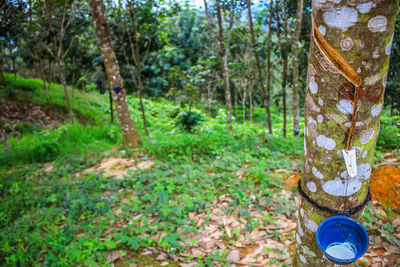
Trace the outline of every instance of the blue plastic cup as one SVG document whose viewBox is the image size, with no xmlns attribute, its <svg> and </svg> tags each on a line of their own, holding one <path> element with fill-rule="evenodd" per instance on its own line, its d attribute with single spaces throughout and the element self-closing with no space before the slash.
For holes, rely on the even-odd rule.
<svg viewBox="0 0 400 267">
<path fill-rule="evenodd" d="M 319 226 L 316 235 L 316 240 L 319 247 L 326 257 L 333 262 L 337 264 L 344 265 L 352 263 L 364 255 L 367 250 L 369 243 L 369 238 L 366 229 L 360 223 L 355 220 L 345 216 L 333 216 L 323 221 Z"/>
</svg>

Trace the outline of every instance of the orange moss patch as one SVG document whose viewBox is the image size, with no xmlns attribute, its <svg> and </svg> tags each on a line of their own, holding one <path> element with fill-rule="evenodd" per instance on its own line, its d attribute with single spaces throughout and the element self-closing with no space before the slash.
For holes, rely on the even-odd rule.
<svg viewBox="0 0 400 267">
<path fill-rule="evenodd" d="M 384 166 L 380 169 L 372 172 L 372 175 L 370 183 L 370 188 L 373 200 L 381 201 L 386 206 L 389 200 L 390 207 L 395 208 L 400 208 L 400 170 L 393 166 L 387 165 L 389 166 Z"/>
</svg>

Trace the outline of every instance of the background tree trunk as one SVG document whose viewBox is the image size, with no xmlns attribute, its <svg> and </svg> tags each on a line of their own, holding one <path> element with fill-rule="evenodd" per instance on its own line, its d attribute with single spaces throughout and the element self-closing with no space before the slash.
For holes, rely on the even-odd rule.
<svg viewBox="0 0 400 267">
<path fill-rule="evenodd" d="M 277 23 L 277 32 L 278 40 L 280 47 L 280 53 L 283 65 L 282 70 L 282 80 L 281 84 L 282 90 L 282 99 L 283 119 L 283 127 L 282 129 L 283 137 L 286 138 L 286 87 L 288 59 L 287 55 L 288 51 L 285 50 L 285 46 L 281 37 L 280 18 L 278 3 L 276 8 L 275 11 Z M 283 14 L 283 27 L 284 37 L 288 37 L 287 20 L 286 13 L 286 8 L 282 0 L 280 0 L 281 8 L 281 14 Z"/>
<path fill-rule="evenodd" d="M 8 95 L 8 91 L 9 92 L 7 83 L 5 79 L 2 67 L 2 62 L 0 62 L 0 73 L 3 85 L 5 89 L 5 92 L 6 96 Z"/>
<path fill-rule="evenodd" d="M 120 123 L 122 132 L 124 139 L 124 145 L 136 147 L 141 144 L 141 139 L 137 131 L 133 122 L 126 98 L 126 92 L 123 86 L 123 81 L 120 74 L 118 62 L 114 50 L 108 26 L 105 15 L 104 5 L 102 0 L 89 0 L 96 31 L 100 46 L 100 49 L 103 57 L 107 75 L 110 82 L 110 86 L 112 90 L 113 99 L 116 105 L 116 109 Z"/>
<path fill-rule="evenodd" d="M 282 97 L 283 115 L 283 130 L 282 128 L 283 133 L 283 137 L 286 138 L 287 120 L 287 115 L 286 96 L 286 86 L 287 74 L 287 70 L 288 60 L 286 56 L 283 60 L 282 80 Z"/>
<path fill-rule="evenodd" d="M 235 110 L 235 114 L 236 120 L 237 122 L 239 117 L 238 114 L 238 91 L 237 87 L 234 87 L 234 95 L 235 101 L 234 99 Z"/>
<path fill-rule="evenodd" d="M 146 136 L 150 136 L 148 131 L 144 105 L 143 100 L 142 92 L 143 90 L 143 85 L 141 73 L 142 66 L 143 62 L 142 61 L 139 53 L 140 47 L 140 34 L 138 31 L 137 25 L 136 14 L 137 9 L 133 9 L 130 2 L 129 3 L 129 10 L 132 22 L 133 34 L 135 37 L 135 49 L 133 49 L 133 47 L 131 39 L 130 40 L 129 39 L 132 50 L 132 55 L 134 58 L 135 65 L 137 70 L 137 85 L 139 100 L 140 105 L 141 109 L 143 125 L 145 132 Z M 146 58 L 149 51 L 150 50 L 146 50 L 145 55 L 142 57 Z M 150 47 L 151 39 L 148 44 L 148 48 Z"/>
<path fill-rule="evenodd" d="M 243 88 L 242 104 L 242 109 L 243 123 L 244 125 L 246 118 L 246 84 Z"/>
<path fill-rule="evenodd" d="M 39 67 L 40 72 L 43 83 L 43 88 L 45 92 L 46 101 L 48 105 L 50 104 L 48 91 L 46 78 L 43 66 L 43 63 L 40 57 L 36 54 L 35 55 L 38 61 Z"/>
<path fill-rule="evenodd" d="M 218 0 L 216 2 L 217 13 L 217 17 L 219 30 L 219 52 L 221 59 L 221 67 L 224 83 L 225 98 L 227 111 L 227 115 L 228 119 L 227 123 L 230 124 L 232 123 L 232 104 L 231 100 L 230 83 L 229 78 L 228 59 L 227 50 L 226 52 L 224 41 L 224 37 L 222 21 L 222 16 L 221 12 L 220 1 Z"/>
<path fill-rule="evenodd" d="M 249 21 L 249 25 L 251 37 L 252 44 L 255 58 L 258 78 L 259 83 L 263 94 L 264 100 L 266 104 L 265 108 L 266 112 L 268 128 L 269 129 L 269 133 L 272 134 L 272 124 L 270 110 L 270 99 L 269 80 L 268 80 L 268 84 L 267 91 L 265 88 L 263 82 L 260 62 L 259 61 L 257 50 L 257 45 L 255 37 L 255 35 L 253 27 L 251 9 L 251 4 L 250 0 L 247 0 L 247 4 Z M 271 36 L 271 34 L 270 29 L 271 31 L 272 0 L 270 3 L 270 11 L 269 32 L 269 36 Z M 269 60 L 270 50 L 268 47 L 268 58 Z M 270 70 L 269 68 L 268 75 L 268 79 L 270 78 Z M 268 60 L 268 68 L 270 67 L 269 62 Z"/>
<path fill-rule="evenodd" d="M 109 95 L 110 111 L 110 122 L 113 123 L 114 121 L 114 117 L 113 102 L 112 91 L 110 87 L 109 89 Z"/>
<path fill-rule="evenodd" d="M 268 28 L 268 39 L 269 41 L 267 51 L 267 87 L 265 95 L 265 101 L 264 99 L 265 104 L 265 108 L 267 113 L 267 121 L 269 132 L 271 135 L 272 133 L 272 123 L 270 111 L 270 96 L 271 76 L 271 50 L 272 40 L 271 27 L 272 23 L 273 5 L 273 1 L 271 0 L 269 6 L 270 10 Z"/>
<path fill-rule="evenodd" d="M 379 119 L 383 104 L 383 91 L 386 85 L 392 39 L 398 7 L 398 0 L 389 0 L 370 5 L 371 9 L 359 9 L 350 1 L 342 1 L 338 5 L 330 1 L 323 5 L 314 0 L 313 7 L 314 26 L 312 34 L 308 70 L 308 87 L 306 92 L 305 131 L 305 154 L 301 184 L 302 189 L 309 197 L 320 205 L 339 210 L 353 208 L 361 204 L 367 196 L 376 142 L 379 134 Z M 298 224 L 296 236 L 297 243 L 293 266 L 334 266 L 322 254 L 315 241 L 315 234 L 319 224 L 325 219 L 334 215 L 314 207 L 307 200 L 301 199 L 298 215 Z M 345 59 L 342 66 L 347 64 L 360 76 L 364 92 L 360 99 L 359 105 L 354 105 L 355 87 L 336 66 L 337 54 L 334 58 L 326 56 L 333 49 L 320 48 L 322 38 Z M 353 179 L 347 173 L 341 150 L 347 146 L 353 111 L 357 113 L 353 143 L 353 147 L 357 152 L 357 176 Z M 362 221 L 362 211 L 352 217 Z"/>
<path fill-rule="evenodd" d="M 61 84 L 62 84 L 64 90 L 65 96 L 66 101 L 68 110 L 72 123 L 75 123 L 74 116 L 70 100 L 68 91 L 67 84 L 65 76 L 65 72 L 64 63 L 62 59 L 58 57 L 57 58 L 57 66 L 59 74 Z"/>
<path fill-rule="evenodd" d="M 293 35 L 292 42 L 292 56 L 293 60 L 292 64 L 293 82 L 293 126 L 294 136 L 299 136 L 299 122 L 300 118 L 299 103 L 299 90 L 300 84 L 299 80 L 298 51 L 298 43 L 301 30 L 302 15 L 303 7 L 303 0 L 297 0 L 297 10 L 295 28 Z"/>
</svg>

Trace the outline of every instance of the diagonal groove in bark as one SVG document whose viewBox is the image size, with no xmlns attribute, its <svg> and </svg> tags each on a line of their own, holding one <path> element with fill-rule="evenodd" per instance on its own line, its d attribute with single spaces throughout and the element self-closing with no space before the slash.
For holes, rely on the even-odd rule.
<svg viewBox="0 0 400 267">
<path fill-rule="evenodd" d="M 353 108 L 350 128 L 348 133 L 347 150 L 350 150 L 352 146 L 357 117 L 357 111 L 360 94 L 362 94 L 362 80 L 360 76 L 355 72 L 348 62 L 344 59 L 342 55 L 337 51 L 328 43 L 319 30 L 316 26 L 314 20 L 313 15 L 311 15 L 312 25 L 312 33 L 313 39 L 318 48 L 328 61 L 334 65 L 340 73 L 344 77 L 356 87 L 354 89 Z"/>
</svg>

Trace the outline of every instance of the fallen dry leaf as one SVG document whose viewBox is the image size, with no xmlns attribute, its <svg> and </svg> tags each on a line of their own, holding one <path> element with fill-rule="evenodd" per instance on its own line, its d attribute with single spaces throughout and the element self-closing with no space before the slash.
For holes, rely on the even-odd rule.
<svg viewBox="0 0 400 267">
<path fill-rule="evenodd" d="M 106 262 L 113 262 L 121 257 L 120 251 L 116 250 L 117 251 L 113 251 L 109 253 L 106 259 Z"/>
</svg>

